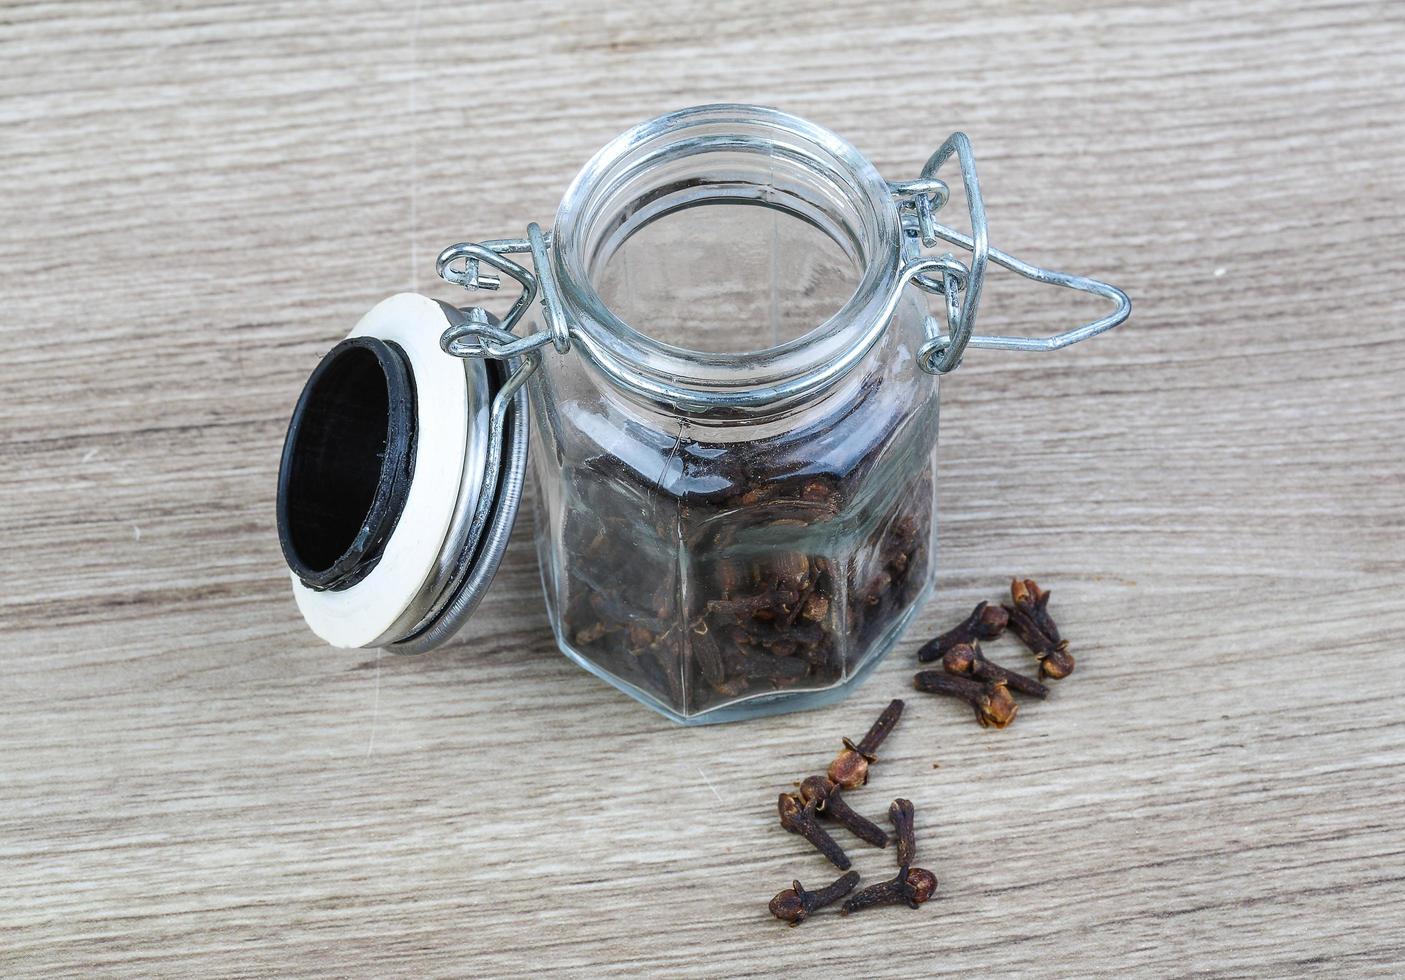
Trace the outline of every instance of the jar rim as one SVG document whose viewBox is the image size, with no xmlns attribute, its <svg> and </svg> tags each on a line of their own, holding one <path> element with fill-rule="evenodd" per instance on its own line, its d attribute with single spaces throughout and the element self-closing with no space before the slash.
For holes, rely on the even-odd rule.
<svg viewBox="0 0 1405 980">
<path fill-rule="evenodd" d="M 870 161 L 851 144 L 825 128 L 773 108 L 741 104 L 714 104 L 683 109 L 636 125 L 607 144 L 583 167 L 568 189 L 558 209 L 552 239 L 553 264 L 568 310 L 577 324 L 573 334 L 586 356 L 619 388 L 674 409 L 701 414 L 754 411 L 792 404 L 825 391 L 858 364 L 881 336 L 892 313 L 893 286 L 900 269 L 901 223 L 891 189 Z M 588 272 L 585 242 L 594 227 L 617 218 L 605 198 L 619 181 L 659 162 L 703 154 L 716 149 L 744 149 L 779 154 L 842 191 L 860 248 L 861 274 L 857 287 L 838 311 L 800 336 L 763 350 L 732 353 L 703 352 L 663 342 L 627 324 L 602 301 Z"/>
</svg>

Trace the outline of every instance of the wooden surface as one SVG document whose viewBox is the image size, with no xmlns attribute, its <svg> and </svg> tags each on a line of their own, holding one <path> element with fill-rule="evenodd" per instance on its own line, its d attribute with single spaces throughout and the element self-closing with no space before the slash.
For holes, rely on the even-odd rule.
<svg viewBox="0 0 1405 980">
<path fill-rule="evenodd" d="M 5 678 L 0 737 L 0 973 L 587 974 L 820 974 L 1372 974 L 1405 968 L 1405 670 L 1405 8 L 1398 4 L 1020 2 L 978 14 L 967 4 L 441 5 L 349 0 L 333 4 L 8 3 L 0 12 L 0 250 L 4 355 L 0 363 L 0 635 Z M 282 569 L 272 523 L 274 477 L 287 412 L 315 360 L 378 298 L 409 287 L 456 299 L 432 277 L 435 251 L 453 240 L 520 234 L 526 220 L 547 220 L 579 164 L 626 126 L 670 108 L 722 99 L 776 104 L 846 134 L 892 179 L 911 177 L 950 129 L 964 128 L 976 146 L 995 244 L 1028 258 L 1118 282 L 1137 304 L 1126 329 L 1055 356 L 975 352 L 943 389 L 940 588 L 913 632 L 848 703 L 822 711 L 699 731 L 675 728 L 566 662 L 552 647 L 525 521 L 483 610 L 454 646 L 418 659 L 324 649 L 300 623 Z M 934 903 L 785 928 L 766 917 L 765 901 L 794 877 L 819 885 L 827 866 L 775 824 L 774 797 L 907 688 L 915 645 L 1000 589 L 1012 571 L 1045 581 L 1080 660 L 1077 673 L 1004 732 L 979 730 L 959 705 L 916 697 L 857 805 L 878 816 L 897 794 L 917 803 L 921 858 L 942 880 Z M 985 329 L 1059 326 L 1086 308 L 993 278 L 982 306 Z M 889 873 L 891 853 L 853 848 L 866 880 Z"/>
</svg>

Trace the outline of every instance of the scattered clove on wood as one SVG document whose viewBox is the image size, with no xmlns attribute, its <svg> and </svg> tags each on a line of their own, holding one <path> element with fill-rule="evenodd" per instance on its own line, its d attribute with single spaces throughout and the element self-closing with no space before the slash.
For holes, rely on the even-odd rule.
<svg viewBox="0 0 1405 980">
<path fill-rule="evenodd" d="M 890 803 L 889 816 L 895 828 L 897 843 L 896 853 L 899 869 L 895 877 L 864 889 L 847 900 L 841 910 L 844 915 L 877 905 L 904 902 L 914 909 L 928 900 L 935 891 L 938 883 L 934 874 L 926 869 L 910 867 L 915 857 L 915 809 L 910 800 L 899 798 Z"/>
<path fill-rule="evenodd" d="M 1016 579 L 1011 584 L 1012 605 L 1004 607 L 1009 619 L 1010 628 L 1015 632 L 1040 662 L 1040 671 L 1043 676 L 1055 679 L 1063 678 L 1074 672 L 1075 660 L 1068 651 L 1068 642 L 1060 637 L 1059 630 L 1047 610 L 1050 592 L 1041 589 L 1033 579 Z"/>
<path fill-rule="evenodd" d="M 886 738 L 901 717 L 905 704 L 901 699 L 893 699 L 857 745 L 844 737 L 843 742 L 844 747 L 829 766 L 828 773 L 829 780 L 844 789 L 855 789 L 867 783 L 869 764 L 877 761 L 876 750 Z"/>
<path fill-rule="evenodd" d="M 806 891 L 798 880 L 792 881 L 792 887 L 781 891 L 769 902 L 769 909 L 772 915 L 795 926 L 804 921 L 817 910 L 832 904 L 850 893 L 861 879 L 857 871 L 849 871 L 829 885 L 815 891 Z"/>
<path fill-rule="evenodd" d="M 1036 656 L 1041 677 L 1057 679 L 1068 676 L 1075 663 L 1047 608 L 1050 592 L 1041 589 L 1033 579 L 1015 579 L 1011 583 L 1011 606 L 994 607 L 981 601 L 961 623 L 920 647 L 917 655 L 921 662 L 940 660 L 947 677 L 935 670 L 924 670 L 914 675 L 914 685 L 918 690 L 960 698 L 970 703 L 983 727 L 1005 728 L 1014 718 L 1019 709 L 1010 692 L 1044 700 L 1050 693 L 1043 681 L 989 661 L 981 649 L 979 640 L 995 638 L 1008 626 Z"/>
<path fill-rule="evenodd" d="M 939 660 L 951 649 L 959 644 L 974 645 L 980 640 L 995 639 L 1003 633 L 1008 621 L 1008 614 L 1002 606 L 992 606 L 987 602 L 981 601 L 963 622 L 923 645 L 918 651 L 917 655 L 920 662 L 931 662 Z"/>
<path fill-rule="evenodd" d="M 799 782 L 799 793 L 781 793 L 777 804 L 784 829 L 804 836 L 840 870 L 849 870 L 849 859 L 815 819 L 819 812 L 838 820 L 866 842 L 885 848 L 890 838 L 880 827 L 853 811 L 844 799 L 845 793 L 867 783 L 869 764 L 876 760 L 875 752 L 889 735 L 904 711 L 904 701 L 894 698 L 858 743 L 844 739 L 844 748 L 831 766 L 828 775 L 812 775 Z M 848 897 L 841 910 L 844 916 L 879 904 L 904 903 L 914 909 L 931 898 L 937 887 L 937 879 L 931 871 L 910 866 L 916 855 L 915 808 L 910 800 L 898 798 L 891 802 L 888 815 L 894 828 L 899 871 L 892 879 L 880 882 Z M 797 880 L 770 900 L 770 914 L 795 926 L 817 909 L 851 893 L 860 879 L 852 870 L 826 888 L 808 893 Z M 935 670 L 927 672 L 959 685 L 970 685 L 978 689 L 996 688 L 1008 698 L 1003 680 L 987 685 L 965 677 L 956 677 Z M 998 718 L 1002 709 L 997 704 L 986 709 Z"/>
<path fill-rule="evenodd" d="M 1018 705 L 1009 693 L 1007 683 L 1003 680 L 984 682 L 946 673 L 945 670 L 931 669 L 917 672 L 913 680 L 915 689 L 928 693 L 957 697 L 971 705 L 980 724 L 984 727 L 1003 729 L 1013 721 L 1018 711 Z"/>
<path fill-rule="evenodd" d="M 914 909 L 931 898 L 939 883 L 932 871 L 911 866 L 916 857 L 915 808 L 909 799 L 893 799 L 887 813 L 895 831 L 892 836 L 850 807 L 844 795 L 867 784 L 877 750 L 902 715 L 905 702 L 895 698 L 857 744 L 847 739 L 824 775 L 811 775 L 797 784 L 799 793 L 781 793 L 778 805 L 783 828 L 803 836 L 841 870 L 849 869 L 849 858 L 815 819 L 821 814 L 840 823 L 864 841 L 881 848 L 894 840 L 898 869 L 896 876 L 851 894 L 860 878 L 852 871 L 818 892 L 807 892 L 798 881 L 772 898 L 770 909 L 774 916 L 795 925 L 817 909 L 847 896 L 840 913 L 846 915 L 882 904 L 904 903 Z M 941 668 L 920 670 L 912 678 L 915 690 L 966 700 L 982 727 L 1005 728 L 1015 719 L 1019 708 L 1011 691 L 1045 700 L 1050 691 L 1042 681 L 988 660 L 979 642 L 997 638 L 1008 626 L 1036 656 L 1042 677 L 1060 679 L 1073 671 L 1074 661 L 1047 608 L 1050 594 L 1031 579 L 1014 579 L 1011 585 L 1011 606 L 994 607 L 981 601 L 961 623 L 922 646 L 918 652 L 919 662 L 941 661 Z M 804 602 L 786 592 L 782 609 L 787 623 L 807 622 L 814 600 L 813 593 Z M 768 624 L 777 621 L 772 605 L 745 601 L 728 608 Z M 797 562 L 789 579 L 777 582 L 776 590 L 805 587 L 803 579 L 793 579 L 801 568 Z"/>
<path fill-rule="evenodd" d="M 938 880 L 932 872 L 925 869 L 902 866 L 894 878 L 868 887 L 848 898 L 842 907 L 841 914 L 845 915 L 878 905 L 904 901 L 910 908 L 915 909 L 930 898 L 937 888 Z"/>
</svg>

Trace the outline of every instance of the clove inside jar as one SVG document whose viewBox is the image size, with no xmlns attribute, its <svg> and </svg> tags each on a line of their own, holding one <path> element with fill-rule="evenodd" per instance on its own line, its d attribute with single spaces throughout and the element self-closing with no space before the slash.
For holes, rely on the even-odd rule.
<svg viewBox="0 0 1405 980">
<path fill-rule="evenodd" d="M 714 722 L 812 706 L 844 697 L 892 647 L 930 590 L 934 574 L 938 377 L 957 366 L 965 346 L 1054 348 L 1120 324 L 1130 307 L 1115 287 L 1031 267 L 988 247 L 975 169 L 964 136 L 951 137 L 916 181 L 890 184 L 859 151 L 827 130 L 769 108 L 723 104 L 686 110 L 639 125 L 610 143 L 587 164 L 566 193 L 549 234 L 532 224 L 526 239 L 453 245 L 440 256 L 441 275 L 472 290 L 496 289 L 505 273 L 522 289 L 501 323 L 481 309 L 401 301 L 394 340 L 407 334 L 406 317 L 442 334 L 439 355 L 461 365 L 476 396 L 480 460 L 464 459 L 460 483 L 446 477 L 438 495 L 455 499 L 447 518 L 431 522 L 429 539 L 443 535 L 420 580 L 413 569 L 399 586 L 409 609 L 365 624 L 357 638 L 409 652 L 435 647 L 462 625 L 488 585 L 511 525 L 527 456 L 536 475 L 535 538 L 551 623 L 560 649 L 576 663 L 677 722 Z M 975 309 L 988 259 L 1032 278 L 1103 295 L 1119 305 L 1108 317 L 1050 339 L 974 336 Z M 969 237 L 934 221 L 948 194 L 935 170 L 951 155 L 959 156 L 973 231 Z M 340 623 L 308 596 L 318 588 L 289 556 L 300 604 L 319 633 L 338 633 Z M 940 240 L 971 250 L 971 261 L 923 253 Z M 291 427 L 283 468 L 299 457 Z M 529 252 L 533 269 L 510 258 Z M 422 351 L 425 368 L 444 366 Z M 434 410 L 420 399 L 418 419 Z"/>
</svg>

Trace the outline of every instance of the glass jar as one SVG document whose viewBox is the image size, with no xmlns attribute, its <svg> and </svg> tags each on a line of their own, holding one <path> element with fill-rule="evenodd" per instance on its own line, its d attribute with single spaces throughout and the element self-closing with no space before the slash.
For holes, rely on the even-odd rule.
<svg viewBox="0 0 1405 980">
<path fill-rule="evenodd" d="M 925 341 L 926 305 L 915 286 L 888 302 L 900 261 L 901 225 L 889 186 L 857 151 L 824 131 L 765 109 L 721 108 L 684 113 L 632 132 L 591 162 L 566 194 L 553 231 L 553 271 L 582 356 L 546 358 L 531 394 L 537 420 L 531 454 L 538 485 L 536 534 L 548 605 L 560 648 L 583 666 L 675 718 L 796 707 L 841 696 L 895 641 L 931 585 L 937 378 L 918 369 L 917 352 Z M 831 310 L 804 289 L 833 300 L 825 284 L 849 286 Z M 786 317 L 771 296 L 787 291 Z"/>
<path fill-rule="evenodd" d="M 413 378 L 446 359 L 466 372 L 468 436 L 439 481 L 440 509 L 421 537 L 438 541 L 400 582 L 381 577 L 404 597 L 350 637 L 336 612 L 321 607 L 328 588 L 312 564 L 333 564 L 352 592 L 377 573 L 357 573 L 356 562 L 386 533 L 384 514 L 343 551 L 337 538 L 298 548 L 298 529 L 317 506 L 299 498 L 299 481 L 280 477 L 280 529 L 303 609 L 317 631 L 413 651 L 438 645 L 465 621 L 492 576 L 515 511 L 527 454 L 536 474 L 535 534 L 549 616 L 561 651 L 585 668 L 677 722 L 712 722 L 810 706 L 844 697 L 891 648 L 933 586 L 935 567 L 935 454 L 939 376 L 957 366 L 965 346 L 1051 350 L 1114 326 L 1130 312 L 1125 295 L 1106 284 L 1038 269 L 988 247 L 978 183 L 965 136 L 953 135 L 914 182 L 890 183 L 851 145 L 821 128 L 772 109 L 724 104 L 685 110 L 639 125 L 600 150 L 566 192 L 550 235 L 530 224 L 526 239 L 452 245 L 438 259 L 441 276 L 468 289 L 496 289 L 504 272 L 523 288 L 501 323 L 479 306 L 461 310 L 406 296 L 355 338 L 356 365 L 371 368 L 366 336 L 440 334 L 441 357 L 405 355 Z M 1107 296 L 1117 308 L 1102 319 L 1050 339 L 972 335 L 987 260 L 1038 280 Z M 412 498 L 425 462 L 418 446 L 405 447 L 403 418 L 397 436 L 366 457 L 362 487 L 375 481 Z M 972 229 L 968 238 L 934 219 L 949 195 L 935 172 L 951 154 L 960 159 Z M 336 454 L 298 427 L 301 401 L 284 450 L 284 475 Z M 415 386 L 414 418 L 428 423 L 442 396 Z M 923 252 L 942 240 L 972 250 L 970 262 Z M 530 252 L 534 271 L 508 257 Z M 532 416 L 530 455 L 524 450 L 527 413 Z M 333 597 L 344 616 L 352 598 Z"/>
</svg>

